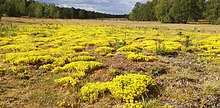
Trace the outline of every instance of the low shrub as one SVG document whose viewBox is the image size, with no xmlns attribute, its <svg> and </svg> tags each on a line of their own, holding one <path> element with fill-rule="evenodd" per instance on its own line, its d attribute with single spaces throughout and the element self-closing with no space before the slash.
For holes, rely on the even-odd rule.
<svg viewBox="0 0 220 108">
<path fill-rule="evenodd" d="M 216 24 L 220 25 L 220 17 L 216 20 Z"/>
</svg>

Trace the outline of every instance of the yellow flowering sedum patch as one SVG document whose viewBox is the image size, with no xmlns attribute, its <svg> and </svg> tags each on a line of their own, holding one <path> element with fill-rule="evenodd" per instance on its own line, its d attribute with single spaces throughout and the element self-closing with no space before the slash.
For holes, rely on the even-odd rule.
<svg viewBox="0 0 220 108">
<path fill-rule="evenodd" d="M 83 51 L 85 48 L 85 46 L 74 46 L 70 48 L 78 52 L 79 51 Z"/>
<path fill-rule="evenodd" d="M 40 65 L 44 64 L 53 63 L 55 59 L 55 58 L 49 55 L 43 55 L 39 54 L 32 52 L 34 53 L 12 53 L 6 54 L 6 56 L 4 60 L 4 62 L 16 65 Z"/>
<path fill-rule="evenodd" d="M 116 51 L 119 52 L 141 52 L 141 50 L 135 47 L 131 46 L 125 46 L 120 48 Z"/>
<path fill-rule="evenodd" d="M 157 58 L 154 56 L 149 56 L 142 54 L 129 54 L 127 58 L 129 60 L 141 62 L 143 62 L 153 61 Z"/>
<path fill-rule="evenodd" d="M 116 78 L 114 78 L 110 86 L 109 85 L 109 89 L 112 94 L 115 98 L 121 99 L 126 102 L 129 103 L 134 103 L 135 99 L 136 98 L 141 97 L 143 93 L 147 93 L 149 90 L 146 88 L 149 86 L 154 85 L 157 83 L 150 77 L 145 75 L 133 74 L 126 74 L 128 75 L 124 75 L 116 76 Z"/>
<path fill-rule="evenodd" d="M 114 50 L 114 48 L 108 47 L 98 47 L 97 49 L 96 47 L 95 53 L 96 53 L 100 55 L 105 55 L 113 52 Z"/>
<path fill-rule="evenodd" d="M 78 57 L 68 58 L 69 63 L 70 62 L 79 61 L 94 61 L 95 59 L 95 57 L 93 56 L 76 56 Z"/>
<path fill-rule="evenodd" d="M 156 85 L 156 83 L 151 77 L 146 75 L 132 74 L 128 74 L 126 75 L 122 75 L 118 76 L 111 81 L 112 82 L 108 82 L 100 83 L 102 82 L 93 83 L 89 83 L 82 87 L 81 89 L 82 99 L 85 101 L 93 102 L 98 99 L 99 96 L 102 96 L 106 93 L 104 92 L 110 91 L 111 94 L 117 99 L 119 99 L 127 103 L 132 103 L 127 105 L 134 106 L 138 107 L 136 108 L 141 108 L 141 105 L 137 103 L 135 103 L 135 99 L 138 98 L 149 91 L 147 88 L 150 86 Z"/>
<path fill-rule="evenodd" d="M 169 41 L 165 41 L 161 44 L 164 45 L 165 50 L 167 53 L 171 53 L 175 51 L 180 51 L 183 46 L 178 42 Z"/>
<path fill-rule="evenodd" d="M 87 73 L 90 72 L 95 69 L 99 69 L 99 68 L 103 67 L 103 64 L 99 62 L 92 61 L 88 62 L 90 61 L 80 61 L 76 62 L 73 62 L 64 66 L 65 67 L 59 67 L 55 68 L 52 72 L 60 72 L 58 71 L 63 72 L 83 72 Z"/>
<path fill-rule="evenodd" d="M 82 99 L 82 100 L 86 101 L 90 101 L 88 102 L 93 103 L 96 99 L 97 101 L 99 97 L 105 95 L 105 93 L 108 89 L 109 84 L 110 85 L 107 81 L 107 83 L 97 82 L 95 83 L 88 83 L 82 87 L 80 91 L 81 91 Z"/>
<path fill-rule="evenodd" d="M 16 60 L 16 65 L 20 64 L 36 64 L 38 61 L 43 62 L 42 65 L 47 64 L 47 59 L 49 63 L 55 59 L 53 68 L 58 66 L 62 66 L 70 62 L 79 61 L 95 61 L 95 58 L 87 56 L 95 56 L 88 54 L 83 57 L 77 57 L 81 52 L 86 50 L 93 46 L 97 49 L 89 49 L 92 50 L 88 53 L 94 52 L 99 55 L 105 55 L 110 54 L 110 57 L 112 57 L 111 53 L 115 50 L 118 52 L 129 52 L 140 53 L 146 51 L 151 53 L 155 53 L 159 44 L 165 54 L 170 53 L 178 51 L 188 51 L 195 52 L 201 57 L 207 59 L 206 57 L 212 57 L 216 64 L 220 62 L 214 60 L 217 60 L 220 49 L 219 34 L 215 33 L 203 33 L 191 31 L 184 31 L 183 35 L 179 36 L 176 30 L 156 30 L 152 29 L 129 27 L 113 26 L 77 25 L 59 25 L 55 24 L 47 25 L 34 24 L 32 25 L 27 25 L 17 26 L 14 31 L 13 36 L 6 36 L 0 38 L 0 54 L 3 54 L 3 60 L 13 64 Z M 186 47 L 186 36 L 189 36 L 189 45 L 190 46 Z M 46 59 L 42 61 L 37 59 Z M 14 57 L 13 55 L 18 56 Z"/>
<path fill-rule="evenodd" d="M 139 98 L 149 91 L 148 87 L 156 84 L 154 80 L 151 77 L 144 75 L 135 74 L 119 75 L 122 74 L 120 70 L 112 70 L 107 73 L 111 78 L 116 76 L 112 81 L 106 82 L 86 83 L 94 80 L 96 78 L 87 79 L 85 78 L 96 77 L 99 81 L 98 77 L 105 77 L 107 68 L 115 67 L 110 64 L 111 63 L 119 62 L 125 58 L 132 61 L 143 62 L 152 62 L 157 59 L 161 59 L 160 56 L 146 56 L 149 55 L 154 55 L 154 53 L 160 54 L 168 57 L 172 57 L 172 55 L 183 56 L 180 54 L 185 54 L 190 53 L 196 55 L 199 61 L 204 61 L 211 62 L 215 65 L 220 65 L 220 34 L 208 32 L 183 31 L 183 35 L 177 35 L 177 30 L 153 29 L 152 28 L 120 26 L 94 25 L 89 25 L 75 24 L 71 25 L 51 24 L 24 24 L 20 25 L 18 24 L 14 31 L 11 31 L 13 35 L 2 33 L 0 39 L 0 64 L 4 64 L 4 67 L 0 67 L 0 77 L 10 73 L 24 77 L 26 73 L 30 73 L 34 75 L 39 72 L 49 72 L 60 73 L 51 75 L 68 75 L 65 77 L 54 80 L 58 85 L 69 87 L 78 87 L 77 84 L 83 84 L 84 86 L 80 89 L 82 97 L 82 100 L 92 103 L 99 99 L 99 97 L 106 95 L 112 95 L 114 98 L 126 103 L 123 107 L 130 108 L 142 108 Z M 90 76 L 87 76 L 95 70 L 104 67 L 104 63 L 107 67 L 94 73 Z M 114 57 L 112 61 L 110 57 Z"/>
<path fill-rule="evenodd" d="M 75 86 L 77 84 L 78 80 L 73 78 L 70 76 L 62 78 L 58 79 L 57 79 L 54 81 L 60 84 L 68 87 L 69 86 Z"/>
<path fill-rule="evenodd" d="M 143 107 L 142 103 L 138 102 L 136 103 L 127 103 L 121 108 L 143 108 Z"/>
<path fill-rule="evenodd" d="M 54 80 L 55 82 L 62 86 L 68 87 L 73 86 L 75 86 L 79 81 L 80 83 L 80 78 L 84 77 L 86 75 L 85 72 L 76 72 L 78 73 L 74 73 L 70 76 L 66 76 L 68 77 L 61 78 Z"/>
</svg>

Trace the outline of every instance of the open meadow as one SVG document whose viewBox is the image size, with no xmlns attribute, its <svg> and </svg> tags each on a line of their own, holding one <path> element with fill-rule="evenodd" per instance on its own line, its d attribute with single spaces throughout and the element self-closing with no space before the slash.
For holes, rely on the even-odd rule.
<svg viewBox="0 0 220 108">
<path fill-rule="evenodd" d="M 196 24 L 162 24 L 158 22 L 144 22 L 120 21 L 120 19 L 110 20 L 75 20 L 53 19 L 29 19 L 23 18 L 3 17 L 0 23 L 0 108 L 220 108 L 220 25 Z"/>
</svg>

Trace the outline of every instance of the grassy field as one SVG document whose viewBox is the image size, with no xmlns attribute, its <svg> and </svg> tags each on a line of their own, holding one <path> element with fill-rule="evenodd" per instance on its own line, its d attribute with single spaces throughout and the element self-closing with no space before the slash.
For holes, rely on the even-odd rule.
<svg viewBox="0 0 220 108">
<path fill-rule="evenodd" d="M 37 19 L 13 18 L 3 17 L 0 27 L 0 107 L 5 108 L 15 108 L 19 107 L 34 108 L 64 108 L 68 107 L 73 108 L 220 108 L 220 103 L 220 26 L 204 24 L 163 24 L 156 22 L 140 22 L 122 21 L 100 20 L 89 20 Z"/>
</svg>

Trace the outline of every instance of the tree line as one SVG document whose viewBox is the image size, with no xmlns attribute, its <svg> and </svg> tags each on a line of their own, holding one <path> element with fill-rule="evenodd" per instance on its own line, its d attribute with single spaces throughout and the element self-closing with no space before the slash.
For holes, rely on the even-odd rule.
<svg viewBox="0 0 220 108">
<path fill-rule="evenodd" d="M 193 21 L 197 22 L 199 20 L 205 20 L 211 22 L 215 22 L 220 21 L 220 0 L 151 0 L 144 3 L 137 2 L 134 7 L 132 11 L 129 15 L 129 19 L 131 20 L 144 21 L 160 21 L 166 23 L 186 23 L 189 21 Z"/>
<path fill-rule="evenodd" d="M 60 7 L 52 3 L 49 4 L 40 2 L 33 0 L 0 0 L 0 16 L 5 15 L 11 17 L 20 17 L 24 16 L 28 17 L 45 18 L 54 18 L 73 19 L 71 18 L 80 19 L 86 19 L 105 18 L 124 18 L 128 16 L 126 15 L 115 15 L 97 12 L 91 11 L 87 11 L 83 9 L 77 9 L 73 7 L 69 8 L 65 7 Z"/>
</svg>

